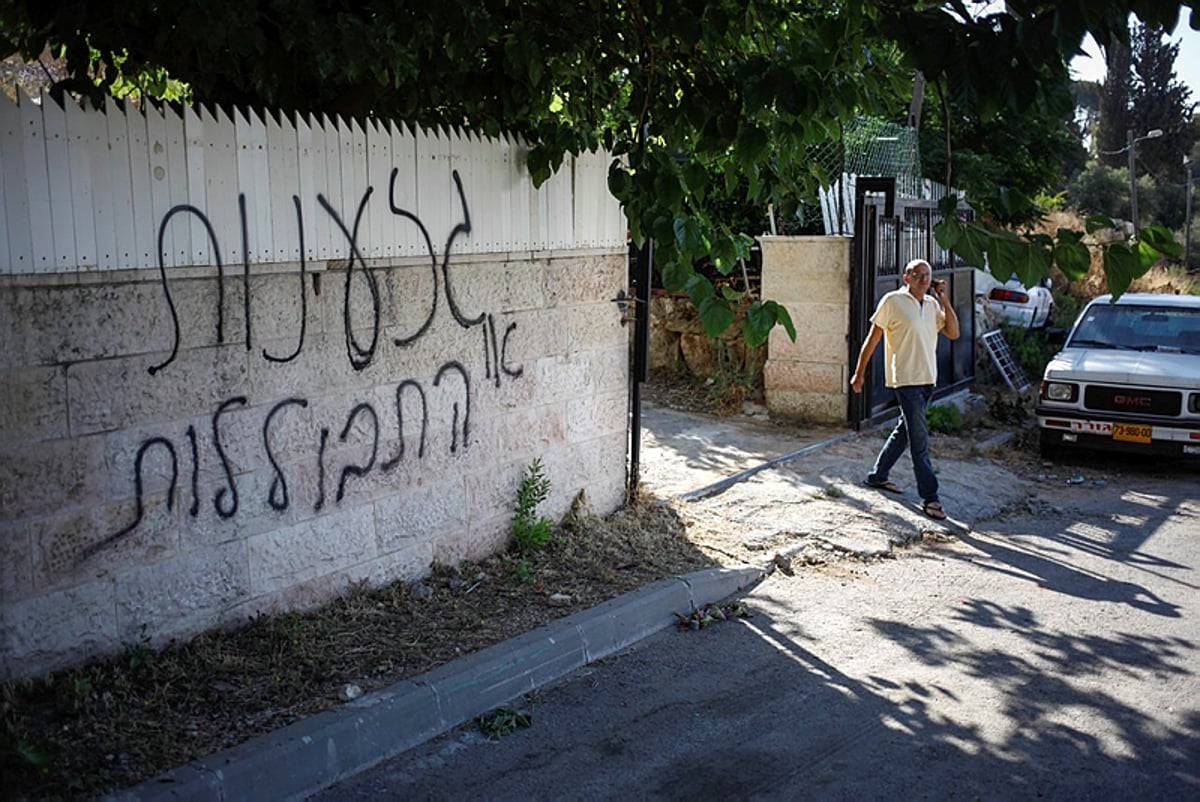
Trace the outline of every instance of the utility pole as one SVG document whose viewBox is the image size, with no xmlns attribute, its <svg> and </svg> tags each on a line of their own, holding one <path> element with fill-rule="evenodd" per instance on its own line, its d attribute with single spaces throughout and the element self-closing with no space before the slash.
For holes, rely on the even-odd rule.
<svg viewBox="0 0 1200 802">
<path fill-rule="evenodd" d="M 1139 222 L 1137 198 L 1136 153 L 1136 143 L 1148 139 L 1161 137 L 1164 133 L 1162 129 L 1152 129 L 1143 136 L 1135 138 L 1132 129 L 1127 129 L 1128 170 L 1131 188 L 1131 215 L 1135 238 L 1139 233 Z"/>
</svg>

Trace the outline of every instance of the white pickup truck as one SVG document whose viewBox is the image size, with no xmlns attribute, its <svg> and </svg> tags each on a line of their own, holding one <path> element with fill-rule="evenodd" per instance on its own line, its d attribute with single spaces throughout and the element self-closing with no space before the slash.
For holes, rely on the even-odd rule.
<svg viewBox="0 0 1200 802">
<path fill-rule="evenodd" d="M 1042 454 L 1051 458 L 1071 448 L 1131 452 L 1193 458 L 1200 458 L 1200 296 L 1126 293 L 1114 303 L 1108 294 L 1094 299 L 1081 312 L 1061 350 L 1046 367 L 1036 408 Z"/>
</svg>

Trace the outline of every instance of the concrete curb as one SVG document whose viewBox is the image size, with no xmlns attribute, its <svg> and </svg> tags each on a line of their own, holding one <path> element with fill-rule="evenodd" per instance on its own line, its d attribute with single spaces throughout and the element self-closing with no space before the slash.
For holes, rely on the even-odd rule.
<svg viewBox="0 0 1200 802">
<path fill-rule="evenodd" d="M 673 612 L 683 613 L 730 596 L 763 578 L 767 572 L 751 566 L 740 568 L 711 568 L 652 584 L 389 687 L 171 771 L 109 797 L 115 800 L 220 800 L 299 799 L 435 737 L 514 698 L 559 679 L 581 666 L 615 653 L 674 623 Z"/>
</svg>

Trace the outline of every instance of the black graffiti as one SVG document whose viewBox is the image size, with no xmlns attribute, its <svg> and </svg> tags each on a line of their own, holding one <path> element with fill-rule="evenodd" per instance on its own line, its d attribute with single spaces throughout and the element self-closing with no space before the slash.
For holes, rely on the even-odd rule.
<svg viewBox="0 0 1200 802">
<path fill-rule="evenodd" d="M 194 205 L 182 204 L 169 210 L 160 224 L 158 235 L 158 260 L 163 291 L 172 320 L 173 338 L 171 353 L 164 362 L 149 367 L 148 372 L 153 375 L 174 361 L 177 355 L 180 341 L 180 329 L 178 315 L 169 289 L 163 256 L 166 227 L 172 218 L 177 214 L 186 212 L 196 215 L 204 225 L 213 248 L 217 269 L 218 301 L 217 332 L 218 342 L 223 344 L 223 310 L 224 290 L 223 279 L 224 271 L 220 256 L 220 249 L 215 232 L 206 215 Z"/>
<path fill-rule="evenodd" d="M 134 470 L 135 492 L 135 518 L 131 523 L 121 530 L 98 542 L 91 545 L 81 551 L 81 559 L 86 559 L 113 544 L 130 533 L 140 525 L 144 516 L 143 461 L 147 450 L 157 445 L 165 448 L 171 459 L 171 477 L 166 500 L 168 511 L 173 509 L 175 490 L 178 477 L 178 468 L 176 452 L 173 443 L 166 438 L 157 436 L 148 439 L 142 443 L 136 454 Z"/>
<path fill-rule="evenodd" d="M 300 259 L 299 283 L 300 315 L 300 329 L 298 342 L 292 354 L 286 357 L 277 357 L 268 353 L 265 347 L 262 351 L 263 357 L 269 361 L 281 363 L 289 362 L 297 358 L 303 348 L 306 335 L 307 311 L 306 272 L 306 262 L 303 219 L 300 198 L 294 195 L 292 197 L 297 217 Z"/>
<path fill-rule="evenodd" d="M 421 406 L 421 426 L 418 453 L 418 459 L 423 458 L 425 453 L 426 434 L 428 426 L 428 407 L 424 390 L 418 382 L 411 380 L 405 380 L 399 384 L 395 393 L 399 440 L 398 453 L 394 458 L 383 463 L 381 469 L 386 472 L 392 470 L 405 455 L 405 447 L 402 398 L 404 389 L 409 386 L 417 391 Z"/>
<path fill-rule="evenodd" d="M 351 476 L 362 477 L 367 475 L 373 467 L 377 456 L 379 440 L 379 430 L 378 417 L 373 407 L 368 403 L 363 402 L 355 406 L 348 418 L 339 438 L 341 442 L 345 442 L 356 418 L 360 413 L 365 415 L 372 425 L 372 448 L 370 457 L 365 465 L 348 465 L 343 467 L 339 480 L 336 499 L 339 503 L 344 496 L 347 479 Z"/>
<path fill-rule="evenodd" d="M 395 193 L 398 168 L 392 168 L 389 185 L 388 204 L 392 213 L 412 221 L 421 233 L 429 257 L 433 284 L 428 314 L 415 333 L 393 339 L 394 346 L 405 347 L 414 344 L 428 332 L 436 317 L 440 296 L 444 293 L 452 317 L 463 329 L 483 324 L 487 377 L 499 385 L 502 376 L 520 377 L 522 369 L 510 370 L 505 361 L 508 338 L 515 324 L 505 330 L 504 343 L 499 346 L 494 316 L 484 311 L 470 318 L 461 310 L 451 273 L 450 257 L 456 240 L 472 232 L 471 215 L 461 177 L 457 171 L 452 172 L 461 218 L 449 231 L 439 263 L 430 232 L 417 215 L 397 205 Z M 352 227 L 348 227 L 324 195 L 318 193 L 317 201 L 345 238 L 350 254 L 346 267 L 343 320 L 347 357 L 355 371 L 364 370 L 372 364 L 377 353 L 381 329 L 381 296 L 375 269 L 366 265 L 359 242 L 360 227 L 374 188 L 368 186 L 358 204 Z M 180 327 L 178 313 L 170 289 L 164 259 L 164 246 L 167 227 L 177 214 L 193 215 L 203 224 L 214 254 L 217 270 L 216 330 L 218 344 L 225 343 L 225 269 L 221 257 L 221 245 L 206 214 L 191 204 L 181 204 L 170 209 L 160 223 L 158 235 L 160 279 L 172 324 L 172 341 L 170 353 L 165 360 L 147 368 L 153 376 L 176 360 L 180 346 Z M 292 354 L 278 357 L 262 347 L 261 354 L 265 360 L 278 363 L 290 362 L 298 358 L 306 342 L 307 306 L 305 235 L 304 219 L 299 196 L 293 195 L 300 252 L 300 314 L 298 339 Z M 239 193 L 238 202 L 242 255 L 242 310 L 246 351 L 252 350 L 252 299 L 251 295 L 249 226 L 246 194 Z M 354 319 L 350 293 L 356 280 L 365 281 L 371 300 L 370 319 L 364 326 Z M 358 331 L 369 328 L 370 338 L 367 344 L 358 342 Z M 315 273 L 313 293 L 317 286 Z"/>
<path fill-rule="evenodd" d="M 251 348 L 250 282 L 250 253 L 246 199 L 244 193 L 239 193 L 238 201 L 242 242 L 243 268 L 243 309 L 245 336 L 245 347 L 248 352 Z"/>
<path fill-rule="evenodd" d="M 369 186 L 360 202 L 354 223 L 353 231 L 348 230 L 340 217 L 323 195 L 318 194 L 317 199 L 331 217 L 347 239 L 351 254 L 346 269 L 345 290 L 343 302 L 344 327 L 348 358 L 355 370 L 363 370 L 371 363 L 378 343 L 381 311 L 379 291 L 373 271 L 367 267 L 358 250 L 357 242 L 359 227 L 370 196 L 374 189 Z M 370 344 L 366 349 L 359 345 L 355 337 L 351 306 L 351 292 L 355 261 L 363 265 L 363 273 L 371 294 L 373 315 L 371 324 L 372 334 Z"/>
<path fill-rule="evenodd" d="M 399 169 L 394 167 L 390 175 L 389 188 L 389 208 L 395 214 L 409 219 L 417 226 L 425 241 L 427 250 L 431 261 L 432 272 L 433 290 L 429 313 L 423 323 L 414 334 L 406 338 L 399 338 L 392 340 L 396 346 L 406 346 L 420 339 L 433 323 L 436 314 L 439 291 L 438 265 L 431 238 L 427 229 L 419 217 L 407 210 L 398 207 L 395 202 L 395 184 Z"/>
<path fill-rule="evenodd" d="M 449 274 L 449 256 L 454 242 L 460 234 L 469 234 L 471 230 L 470 215 L 459 173 L 454 169 L 452 176 L 460 202 L 463 220 L 455 225 L 448 237 L 444 251 L 442 269 L 444 286 L 448 305 L 455 320 L 465 329 L 483 322 L 486 313 L 481 313 L 476 318 L 467 319 L 458 308 Z"/>
<path fill-rule="evenodd" d="M 186 432 L 189 441 L 192 466 L 191 485 L 192 504 L 189 509 L 189 513 L 193 518 L 198 515 L 200 505 L 198 485 L 199 473 L 199 462 L 197 436 L 194 426 L 189 425 Z"/>
<path fill-rule="evenodd" d="M 226 476 L 227 487 L 222 487 L 214 496 L 214 506 L 219 516 L 224 519 L 232 518 L 236 513 L 238 508 L 238 494 L 236 484 L 231 467 L 220 438 L 220 418 L 230 407 L 246 405 L 248 399 L 244 396 L 239 396 L 227 400 L 220 405 L 212 417 L 212 432 L 214 445 Z M 225 506 L 221 503 L 227 495 L 230 500 L 229 506 Z"/>
<path fill-rule="evenodd" d="M 325 502 L 325 478 L 326 474 L 325 463 L 325 457 L 329 434 L 328 428 L 323 427 L 320 432 L 320 439 L 317 462 L 318 466 L 318 497 L 313 509 L 319 512 L 324 508 Z"/>
<path fill-rule="evenodd" d="M 306 408 L 308 404 L 307 399 L 297 398 L 288 398 L 275 405 L 269 412 L 264 420 L 262 433 L 264 450 L 275 474 L 268 495 L 268 502 L 273 509 L 280 511 L 287 509 L 289 504 L 287 484 L 282 470 L 276 460 L 270 444 L 269 432 L 273 419 L 283 408 L 294 405 Z"/>
<path fill-rule="evenodd" d="M 470 376 L 464 367 L 456 361 L 449 361 L 438 370 L 433 383 L 435 387 L 439 385 L 443 376 L 450 370 L 455 370 L 460 373 L 464 381 L 465 395 L 465 410 L 462 427 L 462 443 L 465 450 L 469 443 L 470 393 Z M 451 452 L 457 452 L 458 439 L 459 403 L 455 401 L 453 405 L 452 437 Z"/>
<path fill-rule="evenodd" d="M 517 323 L 513 322 L 508 325 L 505 331 L 502 341 L 500 356 L 500 365 L 505 374 L 513 378 L 520 378 L 523 374 L 523 366 L 519 366 L 514 369 L 507 366 L 507 353 L 509 338 L 512 333 L 517 327 Z"/>
<path fill-rule="evenodd" d="M 213 508 L 220 519 L 227 520 L 235 517 L 241 506 L 238 481 L 226 450 L 222 430 L 223 416 L 233 409 L 248 406 L 247 396 L 236 396 L 223 401 L 211 416 L 212 445 L 224 474 L 222 485 L 213 495 Z M 156 446 L 166 448 L 171 460 L 171 476 L 166 508 L 173 511 L 179 468 L 174 442 L 163 435 L 147 438 L 139 447 L 134 464 L 135 518 L 130 524 L 84 551 L 84 559 L 111 545 L 135 530 L 144 519 L 144 499 L 143 463 L 146 452 Z M 264 503 L 274 511 L 283 513 L 291 504 L 287 479 L 271 442 L 271 435 L 279 415 L 288 407 L 308 408 L 309 400 L 290 396 L 278 402 L 265 414 L 261 430 L 262 449 L 273 475 Z M 370 402 L 360 402 L 352 408 L 339 435 L 339 441 L 346 443 L 357 420 L 364 419 L 370 423 L 371 452 L 365 463 L 342 465 L 334 503 L 343 501 L 349 479 L 365 477 L 375 469 L 382 437 L 379 416 Z M 468 449 L 470 441 L 471 380 L 469 371 L 458 361 L 449 360 L 436 371 L 432 385 L 441 388 L 447 375 L 458 374 L 462 381 L 462 395 L 452 400 L 451 453 Z M 406 454 L 406 434 L 404 420 L 404 399 L 414 394 L 420 403 L 421 420 L 417 448 L 417 460 L 425 458 L 429 417 L 429 400 L 420 382 L 412 378 L 398 383 L 394 393 L 397 416 L 398 451 L 394 457 L 378 466 L 383 473 L 392 470 Z M 326 504 L 326 483 L 330 429 L 321 427 L 317 446 L 317 496 L 313 512 L 321 512 Z M 199 514 L 199 446 L 195 428 L 190 424 L 185 431 L 192 463 L 191 485 L 192 503 L 189 513 L 194 518 Z"/>
</svg>

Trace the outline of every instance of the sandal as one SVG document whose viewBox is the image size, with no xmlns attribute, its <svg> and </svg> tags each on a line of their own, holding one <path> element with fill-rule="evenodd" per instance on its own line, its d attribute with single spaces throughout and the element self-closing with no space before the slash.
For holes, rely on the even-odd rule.
<svg viewBox="0 0 1200 802">
<path fill-rule="evenodd" d="M 892 481 L 886 481 L 879 483 L 875 483 L 864 480 L 864 484 L 869 487 L 896 494 L 903 494 L 904 490 Z"/>
<path fill-rule="evenodd" d="M 925 501 L 921 507 L 925 515 L 934 520 L 945 520 L 947 516 L 941 503 L 937 501 Z"/>
</svg>

